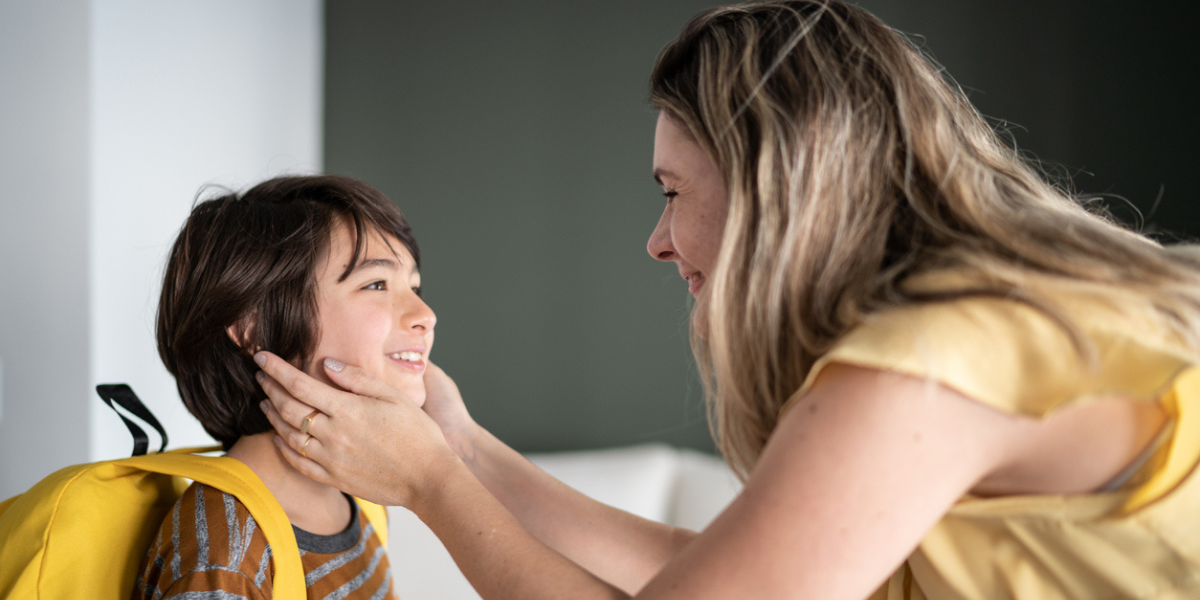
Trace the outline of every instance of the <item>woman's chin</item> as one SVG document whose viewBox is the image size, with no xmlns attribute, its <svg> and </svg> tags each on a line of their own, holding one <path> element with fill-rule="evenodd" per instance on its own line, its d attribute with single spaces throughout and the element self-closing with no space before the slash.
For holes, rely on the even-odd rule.
<svg viewBox="0 0 1200 600">
<path fill-rule="evenodd" d="M 707 311 L 705 306 L 698 302 L 693 305 L 690 317 L 693 333 L 702 340 L 707 341 L 709 332 Z"/>
</svg>

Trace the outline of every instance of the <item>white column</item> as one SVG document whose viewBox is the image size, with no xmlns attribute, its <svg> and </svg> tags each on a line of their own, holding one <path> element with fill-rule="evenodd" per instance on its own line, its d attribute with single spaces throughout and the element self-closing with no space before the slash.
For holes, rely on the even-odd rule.
<svg viewBox="0 0 1200 600">
<path fill-rule="evenodd" d="M 173 447 L 213 443 L 181 404 L 174 383 L 156 354 L 154 322 L 165 257 L 201 186 L 212 183 L 238 189 L 283 172 L 313 172 L 321 166 L 321 75 L 323 48 L 321 4 L 314 0 L 163 2 L 156 0 L 99 0 L 93 3 L 91 149 L 92 204 L 91 235 L 91 383 L 128 382 L 168 429 Z M 127 456 L 131 445 L 124 427 L 112 411 L 98 401 L 91 401 L 91 460 Z"/>
<path fill-rule="evenodd" d="M 56 468 L 88 458 L 89 311 L 88 258 L 89 213 L 88 90 L 89 14 L 86 0 L 55 2 L 0 2 L 0 360 L 3 370 L 0 403 L 0 499 L 19 493 Z"/>
<path fill-rule="evenodd" d="M 313 172 L 321 167 L 322 6 L 319 0 L 208 1 L 197 3 L 168 3 L 145 0 L 79 0 L 48 3 L 0 3 L 0 248 L 0 499 L 19 492 L 52 471 L 68 464 L 127 455 L 132 445 L 122 423 L 94 394 L 95 383 L 129 382 L 166 425 L 173 446 L 212 443 L 179 402 L 174 383 L 155 354 L 153 324 L 165 255 L 202 185 L 213 183 L 240 189 L 281 172 Z"/>
</svg>

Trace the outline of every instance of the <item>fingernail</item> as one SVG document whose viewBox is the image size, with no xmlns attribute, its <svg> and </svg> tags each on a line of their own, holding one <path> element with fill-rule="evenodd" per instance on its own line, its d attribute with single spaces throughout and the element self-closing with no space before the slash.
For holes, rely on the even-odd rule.
<svg viewBox="0 0 1200 600">
<path fill-rule="evenodd" d="M 264 413 L 267 412 L 267 402 L 268 401 L 264 400 L 260 402 L 260 408 Z"/>
<path fill-rule="evenodd" d="M 254 359 L 257 364 L 261 366 L 265 366 L 267 359 L 266 355 L 262 352 L 254 354 Z"/>
<path fill-rule="evenodd" d="M 265 376 L 263 372 L 260 371 L 255 373 L 255 377 L 256 379 L 260 385 L 264 382 L 265 378 Z"/>
<path fill-rule="evenodd" d="M 282 442 L 281 438 L 277 435 L 272 437 L 272 440 L 277 447 L 282 447 Z"/>
<path fill-rule="evenodd" d="M 340 361 L 331 357 L 326 357 L 324 360 L 324 365 L 329 369 L 335 372 L 341 372 L 345 365 Z"/>
</svg>

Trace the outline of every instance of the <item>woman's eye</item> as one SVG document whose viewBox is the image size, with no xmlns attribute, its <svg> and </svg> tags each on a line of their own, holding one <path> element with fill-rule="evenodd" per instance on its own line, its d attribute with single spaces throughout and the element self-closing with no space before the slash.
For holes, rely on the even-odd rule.
<svg viewBox="0 0 1200 600">
<path fill-rule="evenodd" d="M 667 198 L 668 202 L 670 201 L 679 194 L 674 190 L 666 190 L 662 195 Z"/>
<path fill-rule="evenodd" d="M 371 283 L 361 289 L 368 290 L 387 291 L 387 286 L 386 281 L 380 280 Z"/>
</svg>

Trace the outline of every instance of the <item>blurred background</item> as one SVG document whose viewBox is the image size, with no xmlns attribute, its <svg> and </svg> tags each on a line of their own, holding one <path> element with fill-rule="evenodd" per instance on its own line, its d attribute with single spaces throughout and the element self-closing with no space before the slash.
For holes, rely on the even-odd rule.
<svg viewBox="0 0 1200 600">
<path fill-rule="evenodd" d="M 61 465 L 128 455 L 128 433 L 91 390 L 98 383 L 128 381 L 166 424 L 174 447 L 211 443 L 183 407 L 154 350 L 153 319 L 165 253 L 202 185 L 242 188 L 277 174 L 325 171 L 356 176 L 383 190 L 409 217 L 422 248 L 424 295 L 439 317 L 434 360 L 456 378 L 476 419 L 521 451 L 541 452 L 658 442 L 711 451 L 699 385 L 687 345 L 688 298 L 674 267 L 650 260 L 643 247 L 663 205 L 649 172 L 655 115 L 645 102 L 649 72 L 658 52 L 707 1 L 617 0 L 594 2 L 464 0 L 456 3 L 313 0 L 171 3 L 142 0 L 0 1 L 0 406 L 0 499 L 17 493 Z M 1169 238 L 1200 236 L 1197 97 L 1200 66 L 1182 1 L 1145 6 L 1116 1 L 864 0 L 861 4 L 929 50 L 1018 147 L 1084 192 L 1106 194 L 1121 219 Z"/>
</svg>

